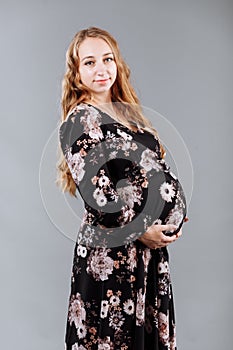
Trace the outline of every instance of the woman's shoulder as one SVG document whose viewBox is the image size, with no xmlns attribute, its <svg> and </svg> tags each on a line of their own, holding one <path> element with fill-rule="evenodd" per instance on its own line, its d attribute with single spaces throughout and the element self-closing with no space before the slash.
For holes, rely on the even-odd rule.
<svg viewBox="0 0 233 350">
<path fill-rule="evenodd" d="M 70 111 L 67 115 L 66 119 L 61 123 L 59 129 L 60 139 L 67 144 L 69 142 L 74 141 L 79 138 L 93 138 L 96 142 L 104 137 L 101 127 L 103 122 L 101 113 L 95 108 L 91 105 L 83 102 L 78 104 L 73 108 Z"/>
<path fill-rule="evenodd" d="M 93 106 L 85 102 L 81 102 L 74 106 L 68 113 L 66 117 L 62 123 L 60 125 L 60 129 L 62 129 L 72 127 L 75 125 L 81 125 L 79 126 L 86 128 L 88 124 L 89 125 L 94 123 L 100 125 L 102 121 L 102 118 L 101 111 L 97 109 Z"/>
<path fill-rule="evenodd" d="M 77 104 L 69 111 L 65 120 L 66 120 L 71 116 L 79 115 L 84 114 L 90 114 L 95 115 L 99 114 L 99 111 L 92 105 L 86 102 L 81 102 Z"/>
</svg>

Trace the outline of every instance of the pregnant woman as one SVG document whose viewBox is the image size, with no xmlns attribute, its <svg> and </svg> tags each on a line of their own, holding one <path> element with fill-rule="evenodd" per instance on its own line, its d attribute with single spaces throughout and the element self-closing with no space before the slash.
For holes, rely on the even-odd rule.
<svg viewBox="0 0 233 350">
<path fill-rule="evenodd" d="M 58 182 L 63 190 L 75 196 L 77 190 L 83 200 L 85 208 L 74 249 L 70 294 L 65 339 L 65 350 L 86 350 L 90 349 L 107 350 L 176 350 L 176 331 L 173 298 L 167 246 L 181 236 L 183 223 L 186 219 L 186 200 L 181 185 L 164 160 L 165 152 L 156 130 L 143 114 L 139 101 L 129 80 L 130 70 L 122 58 L 116 41 L 109 33 L 99 28 L 93 27 L 81 31 L 76 34 L 67 51 L 67 68 L 63 82 L 62 107 L 63 112 L 59 131 L 61 156 L 58 163 Z"/>
</svg>

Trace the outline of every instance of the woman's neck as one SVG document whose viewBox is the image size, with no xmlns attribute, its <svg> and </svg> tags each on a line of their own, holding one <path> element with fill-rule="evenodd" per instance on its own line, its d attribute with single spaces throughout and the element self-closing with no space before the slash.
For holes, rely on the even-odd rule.
<svg viewBox="0 0 233 350">
<path fill-rule="evenodd" d="M 108 91 L 108 94 L 101 94 L 99 95 L 97 94 L 91 97 L 91 100 L 92 104 L 99 105 L 105 105 L 109 104 L 110 105 L 112 104 L 111 95 Z"/>
<path fill-rule="evenodd" d="M 106 113 L 112 117 L 112 118 L 126 126 L 128 128 L 135 132 L 139 130 L 138 129 L 136 126 L 130 124 L 125 118 L 125 117 L 120 114 L 118 109 L 115 107 L 114 109 L 114 102 L 110 101 L 111 102 L 97 102 L 99 101 L 95 98 L 93 98 L 84 102 L 91 104 L 89 105 L 91 105 L 100 109 L 101 111 Z"/>
<path fill-rule="evenodd" d="M 101 109 L 102 110 L 111 115 L 115 114 L 116 112 L 114 108 L 114 104 L 111 100 L 111 98 L 99 98 L 95 96 L 96 97 L 93 97 L 89 100 L 86 101 L 86 103 L 89 103 L 94 106 Z"/>
</svg>

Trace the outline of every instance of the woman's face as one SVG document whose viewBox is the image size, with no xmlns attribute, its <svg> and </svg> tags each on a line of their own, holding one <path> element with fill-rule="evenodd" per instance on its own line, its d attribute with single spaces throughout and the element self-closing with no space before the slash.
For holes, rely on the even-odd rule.
<svg viewBox="0 0 233 350">
<path fill-rule="evenodd" d="M 113 53 L 110 47 L 103 39 L 97 38 L 87 38 L 80 44 L 78 53 L 80 61 L 79 70 L 81 82 L 91 90 L 93 97 L 104 102 L 110 102 L 110 89 L 114 83 L 116 79 L 117 73 L 117 68 L 114 57 Z"/>
</svg>

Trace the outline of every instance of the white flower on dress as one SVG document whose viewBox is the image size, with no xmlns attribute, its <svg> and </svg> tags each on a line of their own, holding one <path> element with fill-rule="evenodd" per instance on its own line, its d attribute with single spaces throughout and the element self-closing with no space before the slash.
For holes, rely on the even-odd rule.
<svg viewBox="0 0 233 350">
<path fill-rule="evenodd" d="M 175 191 L 173 185 L 168 183 L 169 182 L 164 182 L 160 187 L 160 193 L 163 199 L 168 202 L 171 202 L 173 197 L 175 196 Z"/>
<path fill-rule="evenodd" d="M 170 273 L 168 261 L 164 261 L 166 262 L 159 262 L 158 267 L 158 273 L 161 274 L 166 273 Z"/>
<path fill-rule="evenodd" d="M 77 333 L 79 339 L 85 338 L 85 337 L 87 333 L 86 327 L 84 325 L 81 325 L 79 328 L 78 326 Z"/>
<path fill-rule="evenodd" d="M 143 325 L 145 321 L 145 294 L 146 293 L 142 294 L 142 289 L 141 287 L 137 293 L 137 297 L 136 312 L 136 325 L 139 326 Z"/>
<path fill-rule="evenodd" d="M 85 258 L 87 254 L 87 250 L 86 247 L 82 246 L 83 245 L 78 245 L 77 248 L 77 255 L 82 257 Z"/>
<path fill-rule="evenodd" d="M 101 303 L 100 317 L 102 318 L 106 318 L 107 316 L 109 305 L 107 300 L 102 300 Z"/>
<path fill-rule="evenodd" d="M 100 187 L 102 187 L 108 185 L 110 182 L 109 178 L 107 176 L 103 175 L 99 178 L 98 183 Z"/>
<path fill-rule="evenodd" d="M 155 155 L 155 152 L 147 148 L 142 152 L 141 157 L 140 165 L 147 171 L 152 171 L 150 170 L 155 169 L 157 172 L 161 170 L 162 168 L 162 167 L 158 162 Z"/>
<path fill-rule="evenodd" d="M 110 301 L 110 305 L 111 303 L 114 307 L 115 306 L 119 305 L 120 301 L 119 297 L 115 295 L 114 295 L 112 297 L 111 295 Z"/>
<path fill-rule="evenodd" d="M 140 200 L 141 198 L 141 194 L 138 190 L 138 187 L 134 185 L 130 184 L 130 185 L 122 187 L 119 187 L 117 188 L 117 192 L 122 200 L 123 201 L 131 208 L 133 208 L 136 201 L 140 206 L 141 202 Z"/>
<path fill-rule="evenodd" d="M 102 196 L 98 196 L 96 200 L 98 206 L 102 206 L 106 205 L 107 201 L 106 197 L 103 195 Z"/>
<path fill-rule="evenodd" d="M 135 310 L 134 304 L 132 300 L 133 299 L 129 299 L 123 303 L 123 309 L 126 314 L 131 315 L 134 313 L 134 308 Z"/>
<path fill-rule="evenodd" d="M 86 312 L 84 306 L 84 302 L 82 301 L 80 293 L 76 293 L 76 295 L 72 295 L 71 297 L 68 315 L 68 319 L 70 323 L 70 326 L 73 322 L 78 330 L 79 327 L 83 326 L 83 322 L 85 321 L 86 317 Z"/>
<path fill-rule="evenodd" d="M 65 153 L 65 157 L 71 173 L 73 178 L 76 184 L 77 183 L 79 186 L 79 182 L 83 179 L 85 172 L 84 168 L 85 164 L 84 160 L 80 154 L 80 152 L 79 152 L 72 154 L 71 151 L 72 148 L 70 147 Z"/>
<path fill-rule="evenodd" d="M 93 250 L 89 256 L 87 262 L 87 273 L 92 274 L 93 278 L 98 281 L 99 280 L 103 281 L 108 279 L 108 275 L 112 274 L 114 263 L 113 259 L 108 256 L 109 249 L 96 247 L 98 248 L 93 249 Z"/>
<path fill-rule="evenodd" d="M 80 256 L 81 254 L 81 245 L 78 245 L 77 248 L 77 255 Z"/>
<path fill-rule="evenodd" d="M 102 300 L 101 303 L 101 308 L 106 309 L 108 309 L 109 305 L 107 300 Z"/>
<path fill-rule="evenodd" d="M 82 245 L 81 253 L 80 254 L 82 258 L 85 258 L 87 254 L 87 250 L 85 246 L 84 248 Z"/>
<path fill-rule="evenodd" d="M 96 188 L 93 193 L 93 196 L 96 200 L 98 197 L 99 196 L 105 195 L 104 194 L 103 189 L 99 188 Z"/>
<path fill-rule="evenodd" d="M 120 330 L 121 327 L 124 323 L 125 319 L 121 313 L 120 311 L 115 311 L 110 315 L 109 320 L 109 326 L 116 330 Z"/>
<path fill-rule="evenodd" d="M 118 134 L 126 141 L 132 140 L 132 136 L 127 133 L 123 131 L 118 128 L 117 129 L 117 134 Z"/>
<path fill-rule="evenodd" d="M 104 194 L 103 189 L 98 188 L 97 187 L 93 193 L 93 196 L 95 199 L 98 205 L 98 206 L 102 206 L 106 205 L 107 201 L 107 199 Z"/>
<path fill-rule="evenodd" d="M 174 207 L 169 213 L 165 221 L 167 225 L 168 224 L 173 224 L 177 226 L 181 223 L 183 218 L 183 214 L 182 210 L 176 207 Z"/>
<path fill-rule="evenodd" d="M 106 309 L 102 309 L 100 312 L 100 317 L 102 318 L 106 318 L 108 313 L 108 310 Z"/>
<path fill-rule="evenodd" d="M 100 125 L 101 121 L 101 116 L 98 111 L 91 106 L 79 105 L 79 109 L 86 109 L 86 113 L 80 117 L 80 123 L 83 124 L 84 128 L 84 132 L 89 135 L 92 139 L 94 139 L 98 140 L 103 139 L 104 136 L 102 131 L 99 125 Z"/>
</svg>

